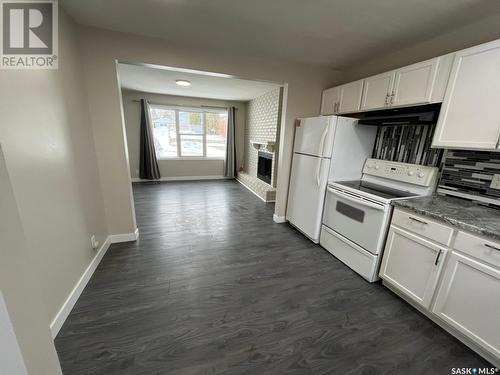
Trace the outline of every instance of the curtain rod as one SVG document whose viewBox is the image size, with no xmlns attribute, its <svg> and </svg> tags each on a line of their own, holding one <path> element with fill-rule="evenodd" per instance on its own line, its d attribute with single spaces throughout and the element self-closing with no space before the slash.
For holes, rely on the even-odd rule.
<svg viewBox="0 0 500 375">
<path fill-rule="evenodd" d="M 156 105 L 164 106 L 177 107 L 205 108 L 222 109 L 227 109 L 228 107 L 215 106 L 205 105 L 197 105 L 177 104 L 172 104 L 158 103 L 148 102 L 149 104 Z M 134 99 L 131 101 L 140 103 L 140 100 Z M 239 108 L 235 107 L 234 107 L 236 111 Z"/>
</svg>

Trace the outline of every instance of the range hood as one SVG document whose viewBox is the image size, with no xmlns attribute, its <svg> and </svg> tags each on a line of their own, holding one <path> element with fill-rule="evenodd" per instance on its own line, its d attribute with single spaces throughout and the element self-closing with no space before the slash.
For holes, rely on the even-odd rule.
<svg viewBox="0 0 500 375">
<path fill-rule="evenodd" d="M 377 126 L 417 125 L 427 125 L 436 124 L 441 104 L 429 104 L 431 105 L 409 107 L 403 108 L 387 109 L 369 112 L 359 113 L 353 116 L 359 118 L 359 124 Z"/>
</svg>

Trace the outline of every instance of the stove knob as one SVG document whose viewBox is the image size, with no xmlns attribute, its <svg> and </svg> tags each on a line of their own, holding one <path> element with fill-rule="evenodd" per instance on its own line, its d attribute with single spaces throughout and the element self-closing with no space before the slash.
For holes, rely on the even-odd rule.
<svg viewBox="0 0 500 375">
<path fill-rule="evenodd" d="M 371 169 L 373 167 L 372 164 L 368 164 L 367 167 L 369 169 Z"/>
<path fill-rule="evenodd" d="M 413 176 L 414 174 L 414 172 L 410 170 L 410 171 L 407 172 L 408 177 L 409 176 Z"/>
<path fill-rule="evenodd" d="M 426 175 L 422 172 L 420 172 L 418 175 L 419 178 L 422 178 Z"/>
<path fill-rule="evenodd" d="M 375 167 L 376 171 L 377 170 L 380 168 L 377 164 Z"/>
</svg>

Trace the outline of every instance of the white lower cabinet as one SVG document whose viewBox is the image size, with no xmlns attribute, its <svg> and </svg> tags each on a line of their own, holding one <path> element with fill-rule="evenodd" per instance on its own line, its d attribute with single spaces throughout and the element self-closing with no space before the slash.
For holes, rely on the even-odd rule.
<svg viewBox="0 0 500 375">
<path fill-rule="evenodd" d="M 500 358 L 500 270 L 480 261 L 453 251 L 449 258 L 433 309 L 434 313 L 447 323 L 462 333 L 489 352 Z"/>
<path fill-rule="evenodd" d="M 404 218 L 410 216 L 425 226 L 432 222 L 428 219 L 400 209 L 395 209 L 383 256 L 380 276 L 388 286 L 410 302 L 421 307 L 421 311 L 496 365 L 500 367 L 500 244 L 489 239 L 458 230 L 445 224 L 438 224 L 449 228 L 452 232 L 449 248 L 441 245 L 437 241 L 449 236 L 434 236 L 430 234 L 439 234 L 443 231 L 418 231 L 420 227 L 403 226 L 408 222 Z"/>
<path fill-rule="evenodd" d="M 443 264 L 446 253 L 446 249 L 422 238 L 401 229 L 395 227 L 391 227 L 387 240 L 380 273 L 381 278 L 388 282 L 402 293 L 423 307 L 429 308 L 436 286 L 439 274 Z"/>
</svg>

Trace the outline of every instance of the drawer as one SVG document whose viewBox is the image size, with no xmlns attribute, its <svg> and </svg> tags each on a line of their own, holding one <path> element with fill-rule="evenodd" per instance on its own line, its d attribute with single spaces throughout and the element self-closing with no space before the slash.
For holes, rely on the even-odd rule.
<svg viewBox="0 0 500 375">
<path fill-rule="evenodd" d="M 324 225 L 322 227 L 320 239 L 320 245 L 341 261 L 370 282 L 378 280 L 377 269 L 380 258 L 372 254 L 355 244 L 342 237 Z"/>
<path fill-rule="evenodd" d="M 399 209 L 395 209 L 393 214 L 392 223 L 414 233 L 439 243 L 447 246 L 450 244 L 453 232 L 454 232 L 453 228 L 447 226 L 432 220 Z"/>
<path fill-rule="evenodd" d="M 474 235 L 465 232 L 459 231 L 454 245 L 454 249 L 495 266 L 500 268 L 500 243 L 494 242 L 490 240 Z"/>
</svg>

